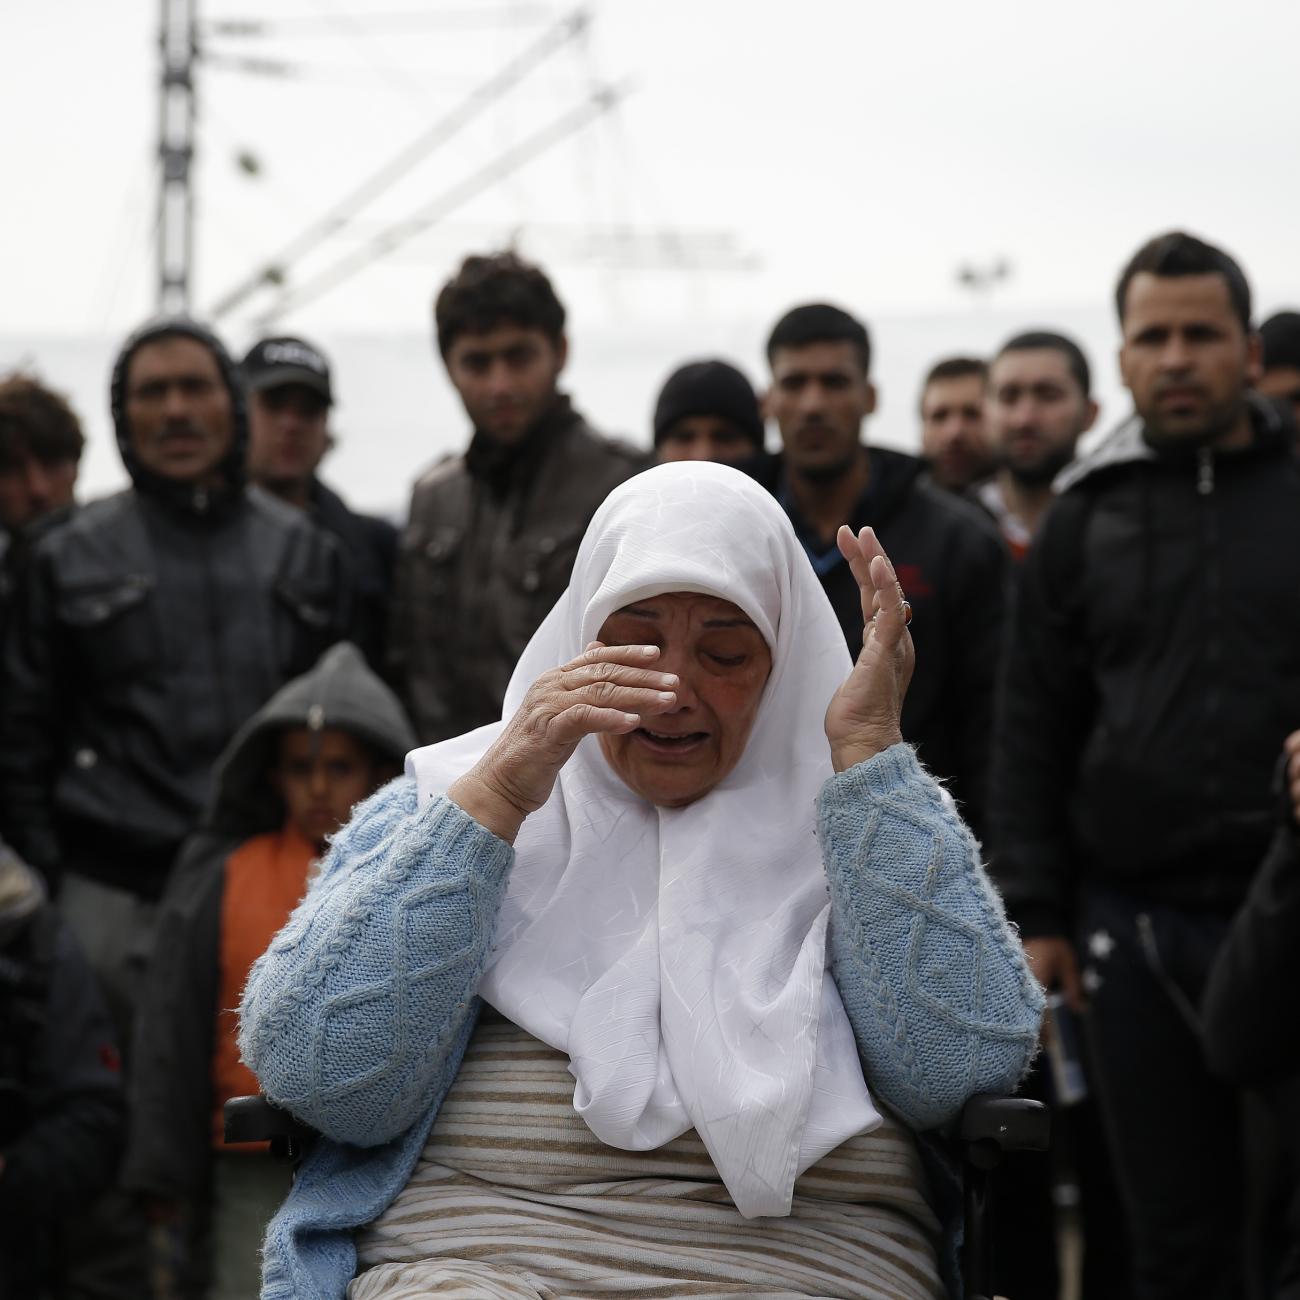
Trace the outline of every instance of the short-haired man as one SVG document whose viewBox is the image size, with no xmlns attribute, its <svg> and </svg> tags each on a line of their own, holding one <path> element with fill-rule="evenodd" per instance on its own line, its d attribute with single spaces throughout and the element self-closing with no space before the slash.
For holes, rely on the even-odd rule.
<svg viewBox="0 0 1300 1300">
<path fill-rule="evenodd" d="M 992 513 L 1014 558 L 1022 559 L 1053 497 L 1053 483 L 1059 473 L 1074 459 L 1078 441 L 1095 423 L 1099 409 L 1090 392 L 1090 370 L 1084 353 L 1072 339 L 1051 331 L 1031 331 L 1015 336 L 1004 344 L 990 365 L 987 404 L 987 427 L 990 447 L 998 471 L 976 490 L 977 499 Z"/>
<path fill-rule="evenodd" d="M 750 382 L 739 369 L 722 360 L 706 360 L 685 364 L 670 374 L 657 397 L 653 420 L 653 434 L 657 462 L 702 460 L 738 466 L 763 451 L 764 427 L 759 400 Z"/>
<path fill-rule="evenodd" d="M 254 483 L 312 516 L 313 520 L 337 539 L 351 571 L 354 593 L 353 640 L 376 668 L 384 667 L 390 595 L 397 550 L 397 529 L 384 519 L 355 512 L 317 476 L 320 464 L 335 442 L 328 423 L 334 402 L 330 365 L 322 350 L 300 337 L 280 336 L 262 339 L 249 350 L 240 366 L 249 401 L 249 476 Z"/>
<path fill-rule="evenodd" d="M 24 554 L 36 534 L 66 515 L 72 509 L 84 439 L 78 419 L 65 398 L 30 375 L 16 373 L 0 379 L 0 630 L 5 624 L 5 615 Z"/>
<path fill-rule="evenodd" d="M 918 458 L 862 444 L 862 426 L 876 405 L 876 391 L 869 377 L 870 343 L 865 326 L 839 307 L 812 303 L 792 309 L 774 326 L 766 346 L 772 378 L 765 405 L 780 431 L 784 451 L 767 464 L 761 474 L 786 509 L 840 621 L 852 655 L 861 652 L 862 616 L 858 587 L 834 540 L 840 525 L 873 526 L 893 560 L 913 610 L 917 665 L 903 710 L 902 730 L 933 772 L 948 780 L 976 829 L 982 827 L 995 683 L 1001 645 L 1006 557 L 995 529 L 982 510 L 926 482 L 923 463 Z"/>
<path fill-rule="evenodd" d="M 1276 313 L 1261 324 L 1259 331 L 1262 343 L 1262 372 L 1257 385 L 1259 392 L 1274 401 L 1286 403 L 1294 413 L 1296 423 L 1300 426 L 1300 312 L 1288 310 Z"/>
<path fill-rule="evenodd" d="M 919 405 L 921 424 L 921 453 L 936 484 L 950 492 L 966 493 L 991 475 L 995 466 L 985 426 L 985 401 L 988 373 L 987 364 L 978 358 L 953 357 L 939 361 L 928 372 L 922 384 Z"/>
<path fill-rule="evenodd" d="M 1137 413 L 1071 469 L 1026 559 L 1011 630 L 996 745 L 993 792 L 995 868 L 1037 974 L 1080 1006 L 1086 998 L 1099 1088 L 1129 1219 L 1138 1299 L 1241 1295 L 1241 1177 L 1236 1093 L 1207 1074 L 1195 1011 L 1212 961 L 1273 833 L 1272 771 L 1285 736 L 1300 714 L 1300 474 L 1279 412 L 1251 392 L 1259 372 L 1259 341 L 1250 326 L 1250 289 L 1238 264 L 1223 251 L 1178 231 L 1147 242 L 1119 278 L 1120 369 Z"/>
<path fill-rule="evenodd" d="M 459 734 L 499 718 L 505 691 L 518 656 L 566 586 L 584 529 L 609 490 L 647 465 L 645 454 L 601 436 L 577 413 L 558 386 L 568 355 L 564 308 L 543 270 L 508 252 L 468 258 L 437 296 L 434 315 L 439 352 L 474 430 L 466 452 L 443 459 L 415 483 L 408 526 L 400 543 L 390 654 L 393 676 L 423 743 Z"/>
<path fill-rule="evenodd" d="M 210 768 L 236 729 L 286 680 L 302 672 L 347 628 L 348 584 L 336 543 L 299 512 L 245 486 L 247 435 L 243 389 L 224 346 L 207 329 L 187 319 L 153 321 L 128 339 L 114 365 L 110 398 L 121 454 L 133 486 L 85 506 L 41 537 L 30 550 L 6 639 L 0 709 L 0 809 L 7 835 L 28 862 L 59 884 L 58 905 L 98 977 L 122 1047 L 129 1045 L 140 971 L 151 941 L 154 910 L 181 842 L 194 825 L 206 798 Z M 94 1294 L 144 1296 L 142 1246 L 124 1265 L 121 1286 Z M 125 1256 L 141 1227 L 124 1221 L 114 1230 L 113 1249 Z M 86 1249 L 87 1275 L 111 1261 Z"/>
</svg>

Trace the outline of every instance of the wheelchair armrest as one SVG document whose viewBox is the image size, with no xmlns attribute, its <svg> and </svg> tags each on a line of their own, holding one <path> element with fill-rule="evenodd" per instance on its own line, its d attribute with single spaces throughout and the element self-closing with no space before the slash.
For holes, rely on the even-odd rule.
<svg viewBox="0 0 1300 1300">
<path fill-rule="evenodd" d="M 974 1097 L 963 1108 L 959 1122 L 958 1135 L 968 1160 L 980 1167 L 991 1168 L 997 1165 L 1008 1150 L 1047 1150 L 1050 1136 L 1050 1111 L 1043 1103 L 1029 1099 L 985 1094 Z"/>
<path fill-rule="evenodd" d="M 962 1147 L 965 1214 L 965 1232 L 962 1253 L 964 1295 L 970 1300 L 980 1300 L 993 1295 L 992 1173 L 1009 1150 L 1047 1150 L 1050 1134 L 1050 1111 L 1043 1103 L 1030 1099 L 986 1094 L 971 1098 L 962 1110 L 956 1136 Z"/>
<path fill-rule="evenodd" d="M 309 1139 L 315 1135 L 313 1130 L 293 1117 L 289 1112 L 273 1104 L 263 1095 L 230 1098 L 223 1106 L 223 1136 L 226 1143 L 269 1141 L 273 1154 L 296 1160 L 301 1156 Z"/>
</svg>

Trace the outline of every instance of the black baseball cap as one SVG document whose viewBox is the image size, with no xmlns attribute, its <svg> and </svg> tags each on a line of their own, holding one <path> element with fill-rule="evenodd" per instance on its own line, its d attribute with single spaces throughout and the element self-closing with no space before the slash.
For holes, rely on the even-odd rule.
<svg viewBox="0 0 1300 1300">
<path fill-rule="evenodd" d="M 243 359 L 241 369 L 248 392 L 255 392 L 293 384 L 301 385 L 317 393 L 329 404 L 333 403 L 329 363 L 320 349 L 300 338 L 288 336 L 265 338 L 254 345 Z"/>
</svg>

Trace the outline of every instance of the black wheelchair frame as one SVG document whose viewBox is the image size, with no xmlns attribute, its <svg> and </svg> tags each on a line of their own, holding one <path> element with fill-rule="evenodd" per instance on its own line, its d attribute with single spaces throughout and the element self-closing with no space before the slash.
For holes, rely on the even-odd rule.
<svg viewBox="0 0 1300 1300">
<path fill-rule="evenodd" d="M 959 1300 L 992 1300 L 993 1275 L 991 1175 L 1010 1151 L 1046 1151 L 1050 1134 L 1050 1113 L 1043 1103 L 1023 1098 L 982 1095 L 971 1098 L 961 1113 L 955 1136 L 961 1150 L 965 1225 L 962 1265 L 963 1296 Z M 227 1143 L 269 1141 L 274 1154 L 297 1163 L 316 1133 L 261 1095 L 232 1098 L 224 1106 L 224 1135 Z"/>
</svg>

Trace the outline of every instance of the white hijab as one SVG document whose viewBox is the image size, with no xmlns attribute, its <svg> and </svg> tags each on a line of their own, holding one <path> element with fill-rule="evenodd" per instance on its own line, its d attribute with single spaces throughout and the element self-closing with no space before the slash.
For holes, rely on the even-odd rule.
<svg viewBox="0 0 1300 1300">
<path fill-rule="evenodd" d="M 823 721 L 829 700 L 851 668 L 840 628 L 782 509 L 743 473 L 695 462 L 661 466 L 630 479 L 609 496 L 585 533 L 569 585 L 528 645 L 513 674 L 503 709 L 509 719 L 538 675 L 581 654 L 613 611 L 665 591 L 701 592 L 731 601 L 752 618 L 772 652 L 772 669 L 746 750 L 734 770 L 712 792 L 683 809 L 656 808 L 630 791 L 608 767 L 594 735 L 582 740 L 546 804 L 523 823 L 489 966 L 478 992 L 509 1020 L 570 1057 L 575 1108 L 601 1142 L 628 1150 L 654 1149 L 695 1127 L 737 1207 L 747 1217 L 788 1214 L 796 1176 L 847 1139 L 881 1123 L 868 1093 L 845 1011 L 826 967 L 828 888 L 815 831 L 815 797 L 832 770 Z M 413 752 L 406 761 L 423 801 L 441 795 L 487 750 L 503 723 Z"/>
</svg>

